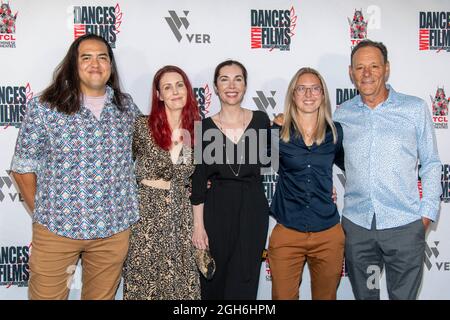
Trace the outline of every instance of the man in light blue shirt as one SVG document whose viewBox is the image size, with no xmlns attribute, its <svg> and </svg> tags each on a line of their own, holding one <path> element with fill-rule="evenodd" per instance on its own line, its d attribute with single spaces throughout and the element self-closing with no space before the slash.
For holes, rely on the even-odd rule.
<svg viewBox="0 0 450 320">
<path fill-rule="evenodd" d="M 378 277 L 372 282 L 374 272 L 380 271 L 385 267 L 388 293 L 390 299 L 416 299 L 422 277 L 425 246 L 425 234 L 430 222 L 437 219 L 442 190 L 440 183 L 441 165 L 437 149 L 435 134 L 427 104 L 419 98 L 398 93 L 390 86 L 386 84 L 390 69 L 386 47 L 381 43 L 365 40 L 356 46 L 351 53 L 350 77 L 361 94 L 341 105 L 334 114 L 334 119 L 342 124 L 344 134 L 343 143 L 345 154 L 345 171 L 346 179 L 342 225 L 346 233 L 345 253 L 349 275 L 353 290 L 356 299 L 380 299 Z M 417 182 L 417 167 L 420 162 L 419 175 L 422 179 L 423 197 L 420 198 Z"/>
</svg>

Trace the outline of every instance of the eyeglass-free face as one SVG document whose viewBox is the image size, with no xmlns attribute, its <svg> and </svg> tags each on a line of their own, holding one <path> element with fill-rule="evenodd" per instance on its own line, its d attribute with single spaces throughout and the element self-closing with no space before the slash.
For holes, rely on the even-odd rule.
<svg viewBox="0 0 450 320">
<path fill-rule="evenodd" d="M 220 100 L 223 105 L 240 105 L 243 99 L 246 90 L 246 86 L 244 77 L 242 69 L 238 66 L 233 64 L 234 65 L 225 66 L 220 69 L 216 88 L 218 96 Z"/>
<path fill-rule="evenodd" d="M 182 77 L 179 73 L 175 72 L 166 72 L 161 78 L 159 85 L 158 96 L 160 100 L 164 102 L 166 108 L 170 110 L 179 110 L 183 109 L 186 104 L 187 98 L 187 89 Z"/>
<path fill-rule="evenodd" d="M 88 96 L 100 96 L 104 94 L 107 81 L 109 80 L 111 73 L 111 62 L 106 45 L 101 41 L 89 39 L 81 42 L 78 49 L 78 73 L 80 80 L 80 88 L 83 93 Z"/>
</svg>

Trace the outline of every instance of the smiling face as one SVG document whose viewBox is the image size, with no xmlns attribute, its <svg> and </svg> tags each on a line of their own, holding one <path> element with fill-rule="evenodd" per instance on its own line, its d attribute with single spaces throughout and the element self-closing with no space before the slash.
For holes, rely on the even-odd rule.
<svg viewBox="0 0 450 320">
<path fill-rule="evenodd" d="M 242 69 L 237 65 L 233 64 L 222 67 L 219 72 L 216 83 L 216 90 L 220 100 L 222 104 L 227 105 L 240 105 L 243 99 L 246 89 L 246 85 Z"/>
<path fill-rule="evenodd" d="M 369 106 L 374 107 L 385 100 L 387 97 L 386 81 L 389 74 L 389 62 L 384 62 L 383 56 L 380 50 L 375 47 L 368 46 L 359 49 L 355 53 L 352 60 L 352 64 L 349 68 L 349 72 L 355 86 L 359 90 L 362 100 Z"/>
<path fill-rule="evenodd" d="M 317 113 L 324 99 L 323 90 L 320 79 L 316 75 L 309 73 L 305 73 L 299 77 L 296 83 L 294 91 L 294 96 L 293 98 L 299 114 L 306 114 Z"/>
<path fill-rule="evenodd" d="M 186 104 L 187 98 L 187 90 L 186 86 L 182 77 L 179 73 L 175 72 L 168 72 L 163 74 L 159 82 L 159 89 L 158 93 L 159 95 L 159 99 L 164 102 L 166 108 L 170 110 L 179 110 L 183 109 Z"/>
<path fill-rule="evenodd" d="M 83 40 L 78 47 L 78 73 L 80 80 L 80 88 L 83 94 L 90 96 L 102 96 L 105 92 L 106 86 L 111 74 L 111 62 L 106 45 L 100 41 L 96 40 Z"/>
</svg>

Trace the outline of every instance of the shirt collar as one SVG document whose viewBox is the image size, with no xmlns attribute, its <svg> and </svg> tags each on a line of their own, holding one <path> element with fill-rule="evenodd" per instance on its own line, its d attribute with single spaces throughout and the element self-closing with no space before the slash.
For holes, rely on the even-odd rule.
<svg viewBox="0 0 450 320">
<path fill-rule="evenodd" d="M 109 106 L 113 105 L 114 91 L 111 87 L 107 85 L 106 88 L 106 95 L 104 104 L 104 108 L 109 109 L 110 109 Z M 87 112 L 87 108 L 83 105 L 85 104 L 81 102 L 80 111 L 85 112 Z"/>
<path fill-rule="evenodd" d="M 107 85 L 106 88 L 106 93 L 105 106 L 112 103 L 114 96 L 114 91 L 111 87 Z"/>
<path fill-rule="evenodd" d="M 389 92 L 387 99 L 383 102 L 380 104 L 384 104 L 386 105 L 390 104 L 394 104 L 398 97 L 398 95 L 397 93 L 390 84 L 386 84 L 386 88 Z M 360 95 L 359 94 L 356 98 L 357 105 L 360 107 L 364 107 L 365 105 L 363 101 L 362 100 Z"/>
</svg>

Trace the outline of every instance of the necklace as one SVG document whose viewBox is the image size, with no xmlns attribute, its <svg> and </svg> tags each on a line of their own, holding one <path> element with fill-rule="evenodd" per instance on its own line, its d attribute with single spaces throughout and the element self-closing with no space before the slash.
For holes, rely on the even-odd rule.
<svg viewBox="0 0 450 320">
<path fill-rule="evenodd" d="M 304 141 L 305 145 L 310 146 L 314 143 L 314 139 L 313 138 L 317 129 L 317 123 L 313 130 L 311 130 L 308 132 L 299 124 L 301 134 Z M 311 144 L 307 144 L 310 142 L 311 142 Z"/>
<path fill-rule="evenodd" d="M 228 156 L 226 150 L 226 143 L 223 144 L 225 151 L 226 163 L 230 169 L 232 171 L 233 175 L 237 177 L 239 175 L 244 156 L 243 152 L 242 151 L 241 155 L 237 172 L 233 169 L 228 158 Z M 238 146 L 244 136 L 245 124 L 245 117 L 244 110 L 242 110 L 242 120 L 243 118 L 242 127 L 242 133 L 241 137 L 237 143 Z M 219 113 L 219 120 L 218 118 L 219 124 L 219 128 L 226 137 L 225 132 L 222 126 L 221 115 L 221 110 Z"/>
<path fill-rule="evenodd" d="M 176 146 L 182 141 L 183 137 L 179 135 L 180 125 L 181 127 L 181 117 L 180 117 L 177 122 L 173 129 L 171 127 L 172 135 L 171 140 L 174 146 Z M 174 135 L 178 134 L 177 136 Z"/>
<path fill-rule="evenodd" d="M 309 139 L 311 139 L 313 135 L 313 132 L 309 133 L 305 131 L 302 133 Z"/>
</svg>

